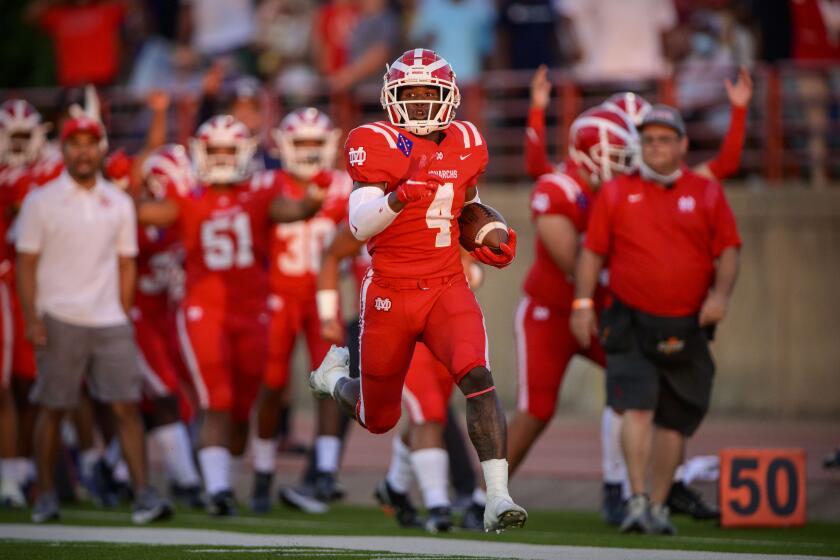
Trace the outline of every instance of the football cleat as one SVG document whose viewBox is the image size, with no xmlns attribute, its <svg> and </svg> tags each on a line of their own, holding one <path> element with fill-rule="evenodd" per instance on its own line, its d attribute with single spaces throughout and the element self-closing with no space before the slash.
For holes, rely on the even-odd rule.
<svg viewBox="0 0 840 560">
<path fill-rule="evenodd" d="M 465 511 L 461 520 L 460 527 L 463 529 L 474 531 L 483 531 L 484 527 L 483 520 L 485 506 L 474 502 L 469 506 Z"/>
<path fill-rule="evenodd" d="M 627 502 L 624 518 L 619 529 L 622 533 L 651 533 L 650 505 L 647 496 L 643 494 L 638 494 L 631 497 Z"/>
<path fill-rule="evenodd" d="M 374 497 L 387 515 L 393 515 L 401 527 L 411 528 L 422 527 L 423 525 L 422 521 L 419 517 L 416 509 L 411 502 L 408 495 L 393 490 L 386 480 L 381 480 L 374 489 Z"/>
<path fill-rule="evenodd" d="M 280 495 L 280 499 L 285 505 L 309 514 L 323 514 L 329 512 L 329 506 L 325 503 L 312 496 L 310 491 L 306 488 L 296 488 L 288 487 L 281 490 Z"/>
<path fill-rule="evenodd" d="M 619 526 L 624 518 L 625 502 L 622 497 L 622 483 L 608 483 L 604 482 L 602 489 L 602 508 L 601 510 L 602 518 L 606 524 Z"/>
<path fill-rule="evenodd" d="M 231 490 L 223 490 L 210 496 L 209 502 L 207 506 L 207 511 L 211 516 L 220 517 L 228 517 L 236 515 L 235 501 L 233 493 Z"/>
<path fill-rule="evenodd" d="M 425 530 L 433 535 L 441 532 L 447 532 L 451 530 L 453 525 L 452 520 L 451 511 L 449 507 L 442 506 L 428 509 L 427 516 L 424 525 Z"/>
<path fill-rule="evenodd" d="M 324 399 L 332 397 L 338 379 L 342 377 L 349 377 L 349 352 L 347 348 L 333 345 L 330 349 L 321 364 L 315 370 L 310 373 L 309 384 L 315 398 Z"/>
<path fill-rule="evenodd" d="M 697 491 L 687 486 L 682 481 L 677 481 L 672 484 L 667 500 L 667 505 L 673 513 L 691 515 L 694 519 L 701 520 L 717 519 L 721 516 L 719 511 L 706 503 Z"/>
<path fill-rule="evenodd" d="M 132 509 L 131 519 L 134 524 L 147 524 L 155 521 L 168 519 L 173 515 L 174 511 L 172 505 L 168 500 L 160 498 L 153 489 L 147 488 L 138 492 Z"/>
<path fill-rule="evenodd" d="M 509 528 L 520 528 L 524 526 L 527 520 L 528 515 L 526 510 L 513 502 L 511 496 L 488 496 L 486 505 L 484 511 L 484 526 L 485 532 L 495 531 L 499 533 Z"/>
<path fill-rule="evenodd" d="M 666 505 L 658 504 L 650 507 L 649 516 L 650 524 L 648 530 L 648 534 L 665 535 L 676 535 L 676 530 L 671 522 L 669 509 Z"/>
<path fill-rule="evenodd" d="M 254 513 L 261 514 L 269 513 L 272 507 L 270 493 L 273 480 L 273 473 L 265 473 L 255 472 L 254 479 L 254 484 L 251 501 L 251 509 Z"/>
<path fill-rule="evenodd" d="M 21 509 L 27 507 L 27 501 L 19 485 L 13 480 L 7 478 L 0 481 L 0 507 L 11 509 Z"/>
<path fill-rule="evenodd" d="M 60 520 L 60 514 L 58 498 L 54 492 L 48 492 L 40 495 L 36 500 L 31 517 L 31 520 L 35 523 L 42 523 Z"/>
</svg>

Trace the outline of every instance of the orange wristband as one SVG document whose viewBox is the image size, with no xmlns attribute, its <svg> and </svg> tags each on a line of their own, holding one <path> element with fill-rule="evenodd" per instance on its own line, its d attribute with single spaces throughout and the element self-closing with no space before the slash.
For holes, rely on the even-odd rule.
<svg viewBox="0 0 840 560">
<path fill-rule="evenodd" d="M 593 299 L 589 298 L 575 298 L 572 303 L 572 310 L 589 309 L 594 309 L 594 304 Z"/>
</svg>

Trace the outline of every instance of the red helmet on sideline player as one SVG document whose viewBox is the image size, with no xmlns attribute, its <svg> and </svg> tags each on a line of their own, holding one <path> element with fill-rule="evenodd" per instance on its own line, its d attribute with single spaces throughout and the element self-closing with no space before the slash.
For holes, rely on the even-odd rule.
<svg viewBox="0 0 840 560">
<path fill-rule="evenodd" d="M 381 95 L 381 103 L 393 125 L 422 136 L 448 127 L 455 115 L 455 111 L 460 104 L 460 94 L 457 86 L 455 73 L 447 61 L 432 50 L 417 48 L 405 52 L 390 65 L 386 66 Z M 399 89 L 405 86 L 427 86 L 440 88 L 439 102 L 432 103 L 426 120 L 410 120 L 407 108 L 408 103 L 428 103 L 428 101 L 399 101 Z M 433 105 L 438 105 L 437 111 Z"/>
<path fill-rule="evenodd" d="M 306 180 L 310 179 L 320 172 L 333 167 L 337 151 L 339 138 L 341 131 L 335 127 L 327 115 L 314 107 L 298 109 L 288 114 L 281 122 L 278 128 L 272 130 L 272 136 L 279 149 L 283 167 L 296 177 Z"/>
<path fill-rule="evenodd" d="M 195 187 L 195 179 L 190 161 L 185 148 L 179 144 L 167 144 L 158 148 L 149 155 L 143 163 L 142 172 L 143 181 L 154 198 L 163 198 L 173 189 L 175 196 L 184 197 Z"/>
<path fill-rule="evenodd" d="M 241 182 L 251 176 L 251 163 L 256 147 L 256 141 L 246 126 L 230 115 L 219 115 L 211 118 L 199 127 L 194 138 L 190 139 L 190 150 L 196 174 L 200 181 L 215 184 L 229 184 Z"/>
<path fill-rule="evenodd" d="M 42 123 L 41 115 L 33 105 L 23 99 L 9 99 L 0 106 L 0 163 L 14 167 L 25 165 L 35 162 L 40 156 L 46 141 L 46 125 Z"/>
<path fill-rule="evenodd" d="M 587 170 L 590 176 L 590 182 L 596 186 L 611 179 L 613 175 L 632 172 L 637 167 L 638 138 L 634 125 L 623 113 L 599 105 L 584 112 L 573 121 L 570 130 L 570 142 L 569 155 L 574 162 Z"/>
<path fill-rule="evenodd" d="M 636 127 L 640 125 L 644 117 L 651 110 L 651 104 L 641 96 L 633 92 L 628 91 L 614 94 L 604 101 L 602 105 L 610 109 L 624 112 Z"/>
</svg>

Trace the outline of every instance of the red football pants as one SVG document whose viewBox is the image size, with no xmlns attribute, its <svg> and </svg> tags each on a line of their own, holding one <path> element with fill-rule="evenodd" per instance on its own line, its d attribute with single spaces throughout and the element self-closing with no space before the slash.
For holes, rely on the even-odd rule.
<svg viewBox="0 0 840 560">
<path fill-rule="evenodd" d="M 357 415 L 361 423 L 372 433 L 385 433 L 398 422 L 401 412 L 401 396 L 405 379 L 417 342 L 423 342 L 434 357 L 444 365 L 456 383 L 473 368 L 481 366 L 488 367 L 486 332 L 482 312 L 462 273 L 446 277 L 427 280 L 394 279 L 375 277 L 369 270 L 362 285 L 360 300 L 360 345 L 361 397 L 357 407 Z"/>
<path fill-rule="evenodd" d="M 427 422 L 445 423 L 447 415 L 447 406 L 454 386 L 453 379 L 446 367 L 432 355 L 429 349 L 423 343 L 417 343 L 414 352 L 405 381 L 402 393 L 402 402 L 413 424 L 423 424 Z"/>
<path fill-rule="evenodd" d="M 557 404 L 560 387 L 568 365 L 574 355 L 579 354 L 604 367 L 605 363 L 605 355 L 599 343 L 595 340 L 588 350 L 582 350 L 571 332 L 569 311 L 540 304 L 525 296 L 520 302 L 515 315 L 515 332 L 517 363 L 517 409 L 527 412 L 539 420 L 546 422 L 552 418 Z"/>
</svg>

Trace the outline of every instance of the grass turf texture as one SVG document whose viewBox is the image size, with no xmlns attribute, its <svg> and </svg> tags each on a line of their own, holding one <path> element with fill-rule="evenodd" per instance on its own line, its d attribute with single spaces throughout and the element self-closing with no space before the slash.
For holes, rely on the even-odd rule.
<svg viewBox="0 0 840 560">
<path fill-rule="evenodd" d="M 526 528 L 497 535 L 460 531 L 433 537 L 419 529 L 408 530 L 397 527 L 395 521 L 373 507 L 337 505 L 328 514 L 320 516 L 306 515 L 278 506 L 271 515 L 255 516 L 242 511 L 240 516 L 224 519 L 214 519 L 200 512 L 181 509 L 174 519 L 154 526 L 196 529 L 212 529 L 259 534 L 365 536 L 401 536 L 493 540 L 499 542 L 516 542 L 532 544 L 756 553 L 787 555 L 797 554 L 840 557 L 840 524 L 813 522 L 802 528 L 770 529 L 721 529 L 711 522 L 697 522 L 682 516 L 674 517 L 679 534 L 670 538 L 639 535 L 620 535 L 615 528 L 605 525 L 595 513 L 579 512 L 531 511 Z M 131 526 L 129 509 L 125 507 L 107 511 L 87 506 L 62 508 L 63 524 L 93 527 L 110 527 Z M 56 547 L 46 544 L 5 542 L 0 542 L 0 558 L 34 560 L 42 552 L 53 552 L 42 557 L 56 558 Z M 80 544 L 78 554 L 62 556 L 68 558 L 98 558 L 98 550 L 119 550 L 121 546 L 127 546 L 140 552 L 142 545 L 96 545 L 97 556 L 91 556 L 91 549 Z M 0 523 L 29 523 L 29 511 L 0 511 Z M 155 559 L 170 558 L 162 554 L 181 554 L 184 550 L 201 548 L 165 546 L 153 553 Z M 338 558 L 400 557 L 394 553 L 373 554 L 365 552 L 347 552 L 352 555 Z M 279 550 L 266 556 L 277 557 Z"/>
</svg>

